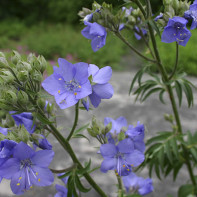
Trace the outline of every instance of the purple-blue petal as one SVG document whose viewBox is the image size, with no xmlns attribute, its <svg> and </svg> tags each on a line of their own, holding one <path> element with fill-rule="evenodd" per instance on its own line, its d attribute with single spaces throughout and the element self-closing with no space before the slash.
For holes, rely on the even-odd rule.
<svg viewBox="0 0 197 197">
<path fill-rule="evenodd" d="M 89 76 L 92 75 L 94 77 L 97 73 L 99 70 L 98 66 L 97 66 L 93 64 L 89 64 L 88 70 Z"/>
<path fill-rule="evenodd" d="M 101 169 L 100 167 L 101 172 L 105 173 L 109 170 L 114 170 L 116 165 L 117 159 L 115 158 L 105 158 L 101 165 Z"/>
<path fill-rule="evenodd" d="M 98 107 L 101 101 L 101 99 L 98 95 L 93 92 L 91 92 L 93 93 L 89 95 L 90 100 L 93 106 L 96 108 Z"/>
<path fill-rule="evenodd" d="M 92 93 L 92 87 L 89 81 L 89 79 L 87 82 L 82 85 L 81 86 L 81 87 L 79 92 L 77 92 L 76 99 L 81 99 L 86 97 Z"/>
<path fill-rule="evenodd" d="M 104 84 L 97 84 L 92 86 L 93 92 L 102 99 L 109 99 L 113 96 L 114 92 L 112 85 L 108 83 Z"/>
<path fill-rule="evenodd" d="M 112 70 L 110 66 L 108 66 L 101 68 L 93 77 L 93 82 L 99 84 L 104 84 L 108 82 L 111 78 L 112 74 Z"/>
<path fill-rule="evenodd" d="M 134 150 L 134 151 L 128 154 L 123 155 L 125 156 L 125 159 L 127 162 L 135 167 L 139 166 L 143 161 L 144 161 L 145 157 L 143 153 L 137 150 Z"/>
<path fill-rule="evenodd" d="M 74 78 L 78 83 L 83 84 L 87 82 L 88 78 L 88 64 L 83 62 L 79 62 L 79 63 L 74 64 L 75 71 L 75 75 Z"/>
<path fill-rule="evenodd" d="M 123 140 L 118 143 L 117 148 L 118 146 L 118 151 L 121 153 L 132 153 L 134 149 L 134 145 L 132 140 L 128 138 L 127 138 Z"/>
<path fill-rule="evenodd" d="M 100 148 L 100 152 L 103 157 L 106 158 L 104 157 L 110 158 L 114 157 L 117 153 L 118 152 L 117 147 L 113 144 L 102 144 Z"/>
</svg>

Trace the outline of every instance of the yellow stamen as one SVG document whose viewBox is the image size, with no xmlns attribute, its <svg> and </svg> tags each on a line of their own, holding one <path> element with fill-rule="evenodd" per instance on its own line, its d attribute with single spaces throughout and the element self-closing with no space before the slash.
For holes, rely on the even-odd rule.
<svg viewBox="0 0 197 197">
<path fill-rule="evenodd" d="M 132 167 L 135 165 L 131 164 L 131 168 Z"/>
<path fill-rule="evenodd" d="M 127 169 L 127 171 L 130 171 L 130 169 Z"/>
<path fill-rule="evenodd" d="M 40 182 L 40 178 L 39 177 L 38 182 Z"/>
<path fill-rule="evenodd" d="M 182 36 L 182 34 L 179 35 Z"/>
<path fill-rule="evenodd" d="M 118 176 L 118 175 L 117 171 L 115 174 Z"/>
<path fill-rule="evenodd" d="M 58 90 L 59 95 L 60 94 L 60 90 Z"/>
<path fill-rule="evenodd" d="M 78 87 L 81 88 L 80 84 Z"/>
<path fill-rule="evenodd" d="M 122 166 L 125 167 L 125 165 Z"/>
<path fill-rule="evenodd" d="M 72 83 L 72 80 L 70 80 L 70 83 Z"/>
<path fill-rule="evenodd" d="M 19 177 L 19 180 L 23 179 L 21 178 L 23 177 Z"/>
<path fill-rule="evenodd" d="M 74 94 L 75 95 L 77 95 L 76 91 Z"/>
<path fill-rule="evenodd" d="M 33 188 L 31 185 L 30 188 Z"/>
<path fill-rule="evenodd" d="M 175 36 L 176 36 L 175 32 L 174 35 Z"/>
<path fill-rule="evenodd" d="M 36 175 L 38 175 L 38 172 L 36 172 Z"/>
<path fill-rule="evenodd" d="M 17 183 L 17 186 L 20 186 L 20 183 Z"/>
<path fill-rule="evenodd" d="M 62 80 L 62 78 L 59 78 L 59 80 Z"/>
</svg>

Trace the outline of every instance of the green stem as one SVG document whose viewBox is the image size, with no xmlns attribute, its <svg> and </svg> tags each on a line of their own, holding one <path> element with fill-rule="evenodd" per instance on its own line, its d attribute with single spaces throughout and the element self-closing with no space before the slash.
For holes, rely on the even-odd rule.
<svg viewBox="0 0 197 197">
<path fill-rule="evenodd" d="M 169 79 L 170 81 L 176 72 L 178 65 L 179 51 L 179 46 L 177 42 L 176 43 L 176 58 L 174 67 L 173 71 L 170 76 Z"/>
<path fill-rule="evenodd" d="M 70 145 L 68 140 L 64 138 L 54 125 L 51 123 L 47 125 L 50 127 L 51 132 L 58 141 L 66 151 L 67 151 L 71 158 L 74 163 L 77 164 L 78 168 L 82 170 L 84 169 L 82 165 L 78 159 L 77 158 L 71 146 Z M 84 176 L 89 183 L 97 192 L 99 194 L 103 197 L 107 197 L 107 196 L 104 192 L 96 183 L 86 171 L 84 174 Z M 43 111 L 37 105 L 36 101 L 29 95 L 29 98 L 33 105 L 36 106 L 37 106 L 38 111 L 42 117 L 43 116 L 45 119 L 49 120 L 48 119 L 45 115 Z"/>
<path fill-rule="evenodd" d="M 118 183 L 119 188 L 118 193 L 118 197 L 123 197 L 124 193 L 122 181 L 120 176 L 118 175 L 116 175 Z"/>
<path fill-rule="evenodd" d="M 166 71 L 161 62 L 160 56 L 158 50 L 154 34 L 154 32 L 150 24 L 148 22 L 148 27 L 152 43 L 155 55 L 157 61 L 156 62 L 158 66 L 160 72 L 164 83 L 166 84 L 167 92 L 168 92 L 171 104 L 175 118 L 179 133 L 182 133 L 182 128 L 180 120 L 179 115 L 174 97 L 172 88 L 170 84 L 168 83 L 169 81 L 169 79 Z M 194 186 L 196 186 L 196 182 L 192 169 L 188 155 L 188 152 L 186 148 L 182 145 L 183 152 L 185 159 L 185 164 L 187 165 L 188 173 L 189 171 L 190 178 Z M 139 0 L 135 0 L 135 2 L 138 6 L 142 12 L 145 18 L 146 18 L 146 13 L 142 5 Z"/>
<path fill-rule="evenodd" d="M 78 122 L 79 110 L 79 101 L 75 106 L 75 118 L 73 126 L 71 131 L 68 137 L 67 138 L 68 142 L 70 140 L 76 128 Z"/>
<path fill-rule="evenodd" d="M 141 57 L 146 60 L 150 62 L 155 63 L 155 60 L 149 58 L 145 56 L 136 49 L 131 45 L 130 44 L 121 34 L 120 32 L 116 32 L 117 37 L 123 41 L 129 48 Z"/>
</svg>

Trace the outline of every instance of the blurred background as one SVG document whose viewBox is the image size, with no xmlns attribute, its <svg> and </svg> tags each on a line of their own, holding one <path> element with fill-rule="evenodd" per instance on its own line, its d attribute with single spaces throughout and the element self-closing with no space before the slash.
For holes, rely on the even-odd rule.
<svg viewBox="0 0 197 197">
<path fill-rule="evenodd" d="M 84 27 L 83 23 L 80 20 L 78 13 L 83 7 L 91 8 L 92 0 L 81 1 L 77 0 L 69 1 L 71 0 L 0 0 L 0 50 L 8 52 L 14 49 L 23 54 L 28 54 L 32 52 L 43 55 L 48 60 L 50 64 L 54 65 L 59 57 L 65 58 L 69 61 L 74 62 L 81 61 L 95 64 L 101 67 L 108 65 L 112 66 L 113 69 L 120 70 L 128 69 L 131 65 L 140 66 L 141 62 L 135 62 L 135 56 L 131 56 L 131 54 L 125 45 L 112 34 L 108 33 L 106 45 L 95 53 L 91 50 L 90 40 L 88 40 L 81 35 L 81 31 Z M 187 48 L 181 47 L 180 54 L 180 68 L 185 70 L 189 74 L 196 75 L 197 71 L 195 61 L 196 63 L 197 39 L 197 31 L 193 29 L 191 38 L 186 47 Z M 158 35 L 159 47 L 163 61 L 169 71 L 170 69 L 170 65 L 174 65 L 174 53 L 169 53 L 169 48 L 175 51 L 175 43 L 169 44 L 161 43 Z M 142 43 L 142 42 L 136 40 L 131 31 L 127 36 L 134 46 L 135 46 L 146 52 Z M 156 16 L 161 10 L 162 0 L 151 0 L 153 8 L 153 12 Z M 124 2 L 123 0 L 108 0 L 107 3 L 112 3 L 116 9 L 120 9 Z M 48 67 L 48 73 L 52 72 L 52 67 Z M 98 0 L 97 3 L 102 3 L 104 0 Z"/>
</svg>

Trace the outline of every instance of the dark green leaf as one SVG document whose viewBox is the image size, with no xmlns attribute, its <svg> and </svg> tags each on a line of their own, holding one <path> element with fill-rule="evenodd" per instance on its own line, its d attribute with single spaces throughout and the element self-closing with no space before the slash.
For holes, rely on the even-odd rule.
<svg viewBox="0 0 197 197">
<path fill-rule="evenodd" d="M 151 89 L 144 97 L 142 100 L 142 103 L 145 99 L 146 101 L 146 97 L 147 98 L 152 94 L 161 90 L 163 89 L 159 87 L 157 88 Z"/>
<path fill-rule="evenodd" d="M 76 134 L 83 131 L 88 128 L 89 124 L 89 123 L 85 125 L 84 125 L 78 129 L 76 130 L 75 130 L 74 134 Z"/>
<path fill-rule="evenodd" d="M 175 86 L 176 92 L 179 102 L 179 106 L 181 106 L 182 100 L 182 88 L 179 82 L 177 81 L 175 81 Z"/>
<path fill-rule="evenodd" d="M 165 104 L 164 100 L 163 99 L 163 95 L 165 91 L 164 89 L 162 90 L 161 91 L 159 95 L 159 98 L 162 103 Z"/>
<path fill-rule="evenodd" d="M 74 188 L 75 188 L 74 181 L 72 176 L 71 175 L 68 179 L 67 186 L 68 190 L 67 197 L 72 197 Z"/>
<path fill-rule="evenodd" d="M 158 160 L 162 170 L 163 172 L 164 162 L 164 148 L 162 147 L 158 153 L 157 158 L 158 156 Z"/>
<path fill-rule="evenodd" d="M 158 178 L 161 180 L 160 174 L 159 163 L 157 162 L 155 162 L 155 172 Z"/>
<path fill-rule="evenodd" d="M 195 191 L 194 193 L 195 189 L 194 186 L 190 184 L 188 184 L 181 186 L 179 189 L 178 193 L 178 197 L 192 197 L 188 195 L 193 195 L 193 197 L 195 197 Z"/>
<path fill-rule="evenodd" d="M 88 140 L 90 143 L 90 140 L 88 139 L 89 138 L 82 134 L 75 134 L 77 135 L 73 135 L 72 138 L 84 138 Z"/>
<path fill-rule="evenodd" d="M 91 158 L 88 163 L 87 163 L 83 169 L 78 170 L 78 174 L 84 175 L 82 174 L 86 173 L 90 168 L 91 164 Z"/>
<path fill-rule="evenodd" d="M 41 121 L 43 124 L 47 124 L 48 125 L 52 123 L 54 123 L 50 121 L 39 113 L 36 113 L 35 115 L 37 119 Z"/>
<path fill-rule="evenodd" d="M 170 142 L 172 149 L 173 152 L 176 158 L 178 159 L 179 155 L 177 144 L 176 139 L 173 137 L 170 141 Z"/>
<path fill-rule="evenodd" d="M 173 177 L 173 181 L 175 181 L 179 171 L 180 171 L 181 167 L 182 167 L 183 163 L 178 163 L 178 164 L 174 166 Z"/>
<path fill-rule="evenodd" d="M 168 158 L 171 164 L 173 164 L 172 150 L 171 149 L 170 143 L 168 140 L 165 144 L 165 150 Z"/>
</svg>

